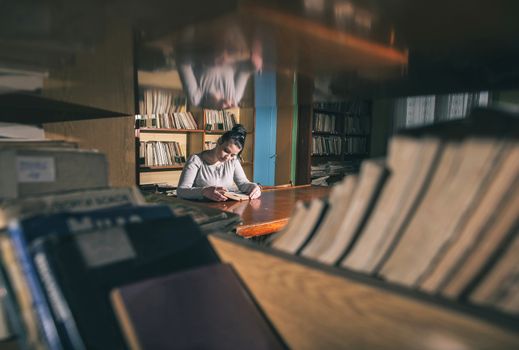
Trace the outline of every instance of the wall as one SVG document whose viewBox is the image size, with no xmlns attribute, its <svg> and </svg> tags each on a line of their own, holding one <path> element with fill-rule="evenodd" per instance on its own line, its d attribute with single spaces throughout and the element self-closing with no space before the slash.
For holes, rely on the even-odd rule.
<svg viewBox="0 0 519 350">
<path fill-rule="evenodd" d="M 277 73 L 276 91 L 277 99 L 277 119 L 276 142 L 276 152 L 275 185 L 287 184 L 294 181 L 292 167 L 295 156 L 293 146 L 294 111 L 295 107 L 293 102 L 294 84 L 294 72 Z"/>
<path fill-rule="evenodd" d="M 129 27 L 122 22 L 107 24 L 105 38 L 93 48 L 77 55 L 74 61 L 50 72 L 49 76 L 44 83 L 43 94 L 48 97 L 75 103 L 128 113 L 127 117 L 87 120 L 43 124 L 46 137 L 56 139 L 65 138 L 77 141 L 82 148 L 95 148 L 106 154 L 109 162 L 110 183 L 114 186 L 127 186 L 136 184 L 135 168 L 134 119 L 133 115 L 135 106 L 134 93 L 133 35 Z"/>
</svg>

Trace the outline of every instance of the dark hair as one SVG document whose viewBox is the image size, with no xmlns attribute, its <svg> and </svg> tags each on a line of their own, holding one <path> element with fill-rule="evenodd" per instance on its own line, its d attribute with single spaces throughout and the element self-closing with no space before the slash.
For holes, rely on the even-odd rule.
<svg viewBox="0 0 519 350">
<path fill-rule="evenodd" d="M 246 129 L 240 124 L 236 124 L 232 129 L 226 132 L 221 136 L 220 140 L 220 144 L 224 143 L 225 142 L 230 141 L 234 144 L 240 148 L 240 154 L 244 147 L 247 132 Z"/>
</svg>

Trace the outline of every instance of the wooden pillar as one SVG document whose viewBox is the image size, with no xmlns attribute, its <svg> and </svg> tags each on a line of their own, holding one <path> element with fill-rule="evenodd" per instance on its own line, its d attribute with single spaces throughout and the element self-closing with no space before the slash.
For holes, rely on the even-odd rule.
<svg viewBox="0 0 519 350">
<path fill-rule="evenodd" d="M 297 75 L 298 115 L 297 149 L 296 176 L 296 185 L 310 184 L 311 157 L 312 135 L 312 110 L 313 80 L 307 76 Z"/>
<path fill-rule="evenodd" d="M 74 61 L 51 71 L 49 76 L 44 83 L 43 95 L 55 99 L 120 112 L 127 112 L 128 116 L 124 117 L 51 123 L 47 123 L 43 125 L 47 138 L 56 139 L 64 138 L 78 142 L 80 147 L 97 149 L 107 155 L 109 166 L 109 175 L 110 183 L 114 186 L 127 186 L 136 184 L 135 169 L 136 165 L 135 156 L 134 114 L 135 110 L 133 46 L 133 34 L 129 25 L 120 22 L 107 25 L 104 38 L 90 50 L 78 52 Z"/>
</svg>

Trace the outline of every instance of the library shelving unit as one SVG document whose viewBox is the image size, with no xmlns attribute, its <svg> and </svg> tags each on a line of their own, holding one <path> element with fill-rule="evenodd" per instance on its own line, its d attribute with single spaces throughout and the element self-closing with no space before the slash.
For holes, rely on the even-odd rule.
<svg viewBox="0 0 519 350">
<path fill-rule="evenodd" d="M 185 98 L 180 89 L 168 89 L 145 86 L 140 86 L 139 97 L 139 110 L 140 114 L 136 115 L 135 131 L 136 147 L 137 181 L 139 185 L 158 184 L 167 184 L 176 188 L 186 161 L 190 155 L 214 147 L 219 137 L 236 123 L 242 123 L 248 131 L 248 135 L 245 148 L 242 154 L 242 163 L 245 173 L 251 179 L 253 175 L 254 113 L 253 108 L 237 108 L 225 110 L 211 110 L 196 108 L 188 108 Z M 153 153 L 156 160 L 150 162 L 150 157 L 146 156 L 146 145 L 152 149 L 147 151 Z M 186 118 L 192 121 L 186 122 Z"/>
<path fill-rule="evenodd" d="M 310 180 L 330 174 L 329 182 L 333 182 L 342 178 L 344 174 L 358 171 L 361 161 L 370 155 L 370 142 L 371 106 L 369 101 L 361 100 L 351 100 L 339 102 L 322 102 L 316 103 L 312 106 L 311 137 L 312 141 L 309 145 L 310 149 L 310 167 L 308 176 Z"/>
</svg>

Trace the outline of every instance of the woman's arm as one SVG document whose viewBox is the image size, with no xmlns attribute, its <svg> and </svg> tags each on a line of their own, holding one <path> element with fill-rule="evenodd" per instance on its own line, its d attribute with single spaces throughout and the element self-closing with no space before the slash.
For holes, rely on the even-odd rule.
<svg viewBox="0 0 519 350">
<path fill-rule="evenodd" d="M 204 197 L 202 193 L 204 187 L 193 187 L 195 180 L 201 165 L 197 156 L 192 154 L 188 159 L 180 177 L 179 184 L 177 190 L 177 195 L 179 198 L 190 199 L 203 199 Z"/>
<path fill-rule="evenodd" d="M 182 82 L 184 88 L 187 92 L 191 105 L 198 106 L 202 99 L 202 92 L 201 88 L 198 83 L 194 73 L 192 65 L 188 63 L 181 63 L 178 68 L 178 72 Z"/>
<path fill-rule="evenodd" d="M 249 181 L 246 176 L 239 160 L 237 159 L 235 160 L 234 177 L 234 181 L 238 187 L 241 192 L 251 195 L 254 195 L 254 199 L 261 195 L 260 189 L 258 185 Z"/>
</svg>

